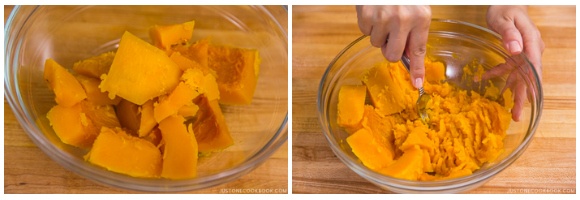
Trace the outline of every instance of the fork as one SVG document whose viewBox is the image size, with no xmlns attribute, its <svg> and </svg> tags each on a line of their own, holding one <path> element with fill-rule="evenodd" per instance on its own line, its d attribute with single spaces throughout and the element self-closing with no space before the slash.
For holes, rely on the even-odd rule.
<svg viewBox="0 0 580 200">
<path fill-rule="evenodd" d="M 430 95 L 425 93 L 423 87 L 422 87 L 418 89 L 419 95 L 417 102 L 416 101 L 417 107 L 417 111 L 420 117 L 423 124 L 430 125 L 428 124 L 429 120 L 429 117 L 426 110 L 426 106 L 428 102 L 431 98 Z M 401 60 L 403 64 L 409 73 L 410 73 L 410 60 L 404 53 L 401 59 Z"/>
</svg>

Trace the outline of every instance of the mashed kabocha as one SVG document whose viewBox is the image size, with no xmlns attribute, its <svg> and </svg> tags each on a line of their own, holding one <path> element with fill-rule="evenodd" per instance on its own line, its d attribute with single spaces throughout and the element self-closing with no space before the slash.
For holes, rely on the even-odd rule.
<svg viewBox="0 0 580 200">
<path fill-rule="evenodd" d="M 193 42 L 189 41 L 193 33 L 195 22 L 190 21 L 180 24 L 154 26 L 149 29 L 152 45 L 129 32 L 125 32 L 122 36 L 117 50 L 82 60 L 74 64 L 72 73 L 52 59 L 47 59 L 45 63 L 44 78 L 55 95 L 56 105 L 46 114 L 54 131 L 63 143 L 89 151 L 84 157 L 90 163 L 111 171 L 135 177 L 175 179 L 188 179 L 197 177 L 198 155 L 208 155 L 212 152 L 222 151 L 234 144 L 219 104 L 238 105 L 246 105 L 251 103 L 256 88 L 259 66 L 261 61 L 257 50 L 211 44 L 208 38 Z"/>
<path fill-rule="evenodd" d="M 503 141 L 511 120 L 510 110 L 513 105 L 511 92 L 508 88 L 501 95 L 499 89 L 489 82 L 482 97 L 478 92 L 459 89 L 445 81 L 445 64 L 425 59 L 426 79 L 423 89 L 432 96 L 427 105 L 427 112 L 430 118 L 427 124 L 422 123 L 416 111 L 417 90 L 411 85 L 409 74 L 401 63 L 379 62 L 362 76 L 363 85 L 346 85 L 341 87 L 339 93 L 337 123 L 351 135 L 346 140 L 353 152 L 365 166 L 381 174 L 403 179 L 427 181 L 453 178 L 471 174 L 486 163 L 495 161 L 503 151 Z M 482 66 L 468 65 L 464 67 L 464 79 L 482 75 Z"/>
</svg>

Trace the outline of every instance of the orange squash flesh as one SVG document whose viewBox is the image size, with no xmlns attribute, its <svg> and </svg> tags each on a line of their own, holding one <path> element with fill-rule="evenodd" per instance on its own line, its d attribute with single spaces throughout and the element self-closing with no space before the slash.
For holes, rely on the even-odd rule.
<svg viewBox="0 0 580 200">
<path fill-rule="evenodd" d="M 404 83 L 410 83 L 410 81 L 404 79 L 405 75 L 401 76 L 402 73 L 408 73 L 401 64 L 382 62 L 374 66 L 363 79 L 363 83 L 367 86 L 371 99 L 378 113 L 383 116 L 399 113 L 406 108 L 405 103 L 404 94 L 413 90 L 412 85 L 410 88 L 409 85 Z"/>
<path fill-rule="evenodd" d="M 445 80 L 446 78 L 446 70 L 445 65 L 441 62 L 436 62 L 429 60 L 431 59 L 426 59 L 424 64 L 430 66 L 425 68 L 425 80 L 431 83 L 440 83 L 440 82 Z"/>
<path fill-rule="evenodd" d="M 148 141 L 140 138 L 131 136 L 119 129 L 116 130 L 107 128 L 103 128 L 94 143 L 93 147 L 90 152 L 86 155 L 85 159 L 89 162 L 107 169 L 111 171 L 129 175 L 136 177 L 156 178 L 161 175 L 162 165 L 162 155 L 155 145 Z"/>
<path fill-rule="evenodd" d="M 195 117 L 200 107 L 192 103 L 191 105 L 185 105 L 179 108 L 177 114 L 186 118 Z"/>
<path fill-rule="evenodd" d="M 50 89 L 52 89 L 55 94 L 55 99 L 56 103 L 63 106 L 70 107 L 78 103 L 87 97 L 86 93 L 80 83 L 76 80 L 74 76 L 63 67 L 55 61 L 51 59 L 46 59 L 43 77 L 48 83 Z"/>
<path fill-rule="evenodd" d="M 413 180 L 417 180 L 423 172 L 422 170 L 423 168 L 422 157 L 423 159 L 423 152 L 418 146 L 414 146 L 406 151 L 402 156 L 389 166 L 385 168 L 379 170 L 380 173 L 390 176 L 403 179 Z"/>
<path fill-rule="evenodd" d="M 204 75 L 210 74 L 214 76 L 214 77 L 218 77 L 215 71 L 209 68 L 208 69 L 207 63 L 205 66 L 184 56 L 179 52 L 173 52 L 170 57 L 179 67 L 182 71 L 186 71 L 188 69 L 196 68 L 203 72 Z"/>
<path fill-rule="evenodd" d="M 233 145 L 233 141 L 217 100 L 209 101 L 205 95 L 201 95 L 195 100 L 195 104 L 199 106 L 199 110 L 197 114 L 197 118 L 193 125 L 193 131 L 198 143 L 200 152 L 210 152 L 219 151 Z"/>
<path fill-rule="evenodd" d="M 96 105 L 117 105 L 121 100 L 121 98 L 117 97 L 113 99 L 109 98 L 107 93 L 105 92 L 101 92 L 101 91 L 98 87 L 101 82 L 101 80 L 97 78 L 94 78 L 82 75 L 77 75 L 76 78 L 82 86 L 86 93 L 87 97 L 87 99 Z"/>
<path fill-rule="evenodd" d="M 189 87 L 184 83 L 180 82 L 178 86 L 174 89 L 168 97 L 159 101 L 159 103 L 154 106 L 154 117 L 157 122 L 161 122 L 165 118 L 178 113 L 178 109 L 190 102 L 200 94 Z"/>
<path fill-rule="evenodd" d="M 115 57 L 108 74 L 101 77 L 102 81 L 100 85 L 101 90 L 109 92 L 109 97 L 113 98 L 117 95 L 135 104 L 140 105 L 151 99 L 160 95 L 167 94 L 177 86 L 181 75 L 181 71 L 177 65 L 161 50 L 149 44 L 128 32 L 125 32 L 122 37 Z"/>
<path fill-rule="evenodd" d="M 389 165 L 392 161 L 394 153 L 378 143 L 375 139 L 372 133 L 368 130 L 363 128 L 349 136 L 346 140 L 352 149 L 353 153 L 363 162 L 363 164 L 371 169 L 376 170 L 381 169 Z"/>
<path fill-rule="evenodd" d="M 366 93 L 366 86 L 361 86 L 345 85 L 340 88 L 339 93 L 339 102 L 337 106 L 338 114 L 338 120 L 337 125 L 345 127 L 350 127 L 354 126 L 359 123 L 362 119 L 364 114 L 364 109 Z"/>
<path fill-rule="evenodd" d="M 138 133 L 140 128 L 141 118 L 140 111 L 140 106 L 123 99 L 120 102 L 116 107 L 116 114 L 121 126 L 129 130 L 134 133 Z"/>
<path fill-rule="evenodd" d="M 185 84 L 191 89 L 195 91 L 200 94 L 204 94 L 210 101 L 215 100 L 220 100 L 221 95 L 218 84 L 214 76 L 210 74 L 205 74 L 200 70 L 193 68 L 191 69 L 187 69 L 183 74 L 181 78 Z"/>
<path fill-rule="evenodd" d="M 220 93 L 220 103 L 225 104 L 239 105 L 248 104 L 252 101 L 257 82 L 257 78 L 259 71 L 259 67 L 261 60 L 257 50 L 245 49 L 210 45 L 208 50 L 209 58 L 208 62 L 209 68 L 216 71 L 217 75 L 217 81 Z"/>
<path fill-rule="evenodd" d="M 140 107 L 139 118 L 139 126 L 138 133 L 139 137 L 143 137 L 150 133 L 155 126 L 157 125 L 157 121 L 155 120 L 154 113 L 154 104 L 155 104 L 153 100 L 149 100 L 144 104 Z"/>
<path fill-rule="evenodd" d="M 89 118 L 100 132 L 101 127 L 106 127 L 111 128 L 120 127 L 120 123 L 117 117 L 114 107 L 110 105 L 96 105 L 90 101 L 84 100 L 79 104 L 81 104 L 82 112 Z"/>
<path fill-rule="evenodd" d="M 167 49 L 176 44 L 186 43 L 191 38 L 194 29 L 195 21 L 190 21 L 181 24 L 165 25 L 164 26 L 156 25 L 150 28 L 149 35 L 153 42 L 153 44 L 161 49 Z"/>
<path fill-rule="evenodd" d="M 201 68 L 206 69 L 210 69 L 208 63 L 209 58 L 208 53 L 209 46 L 211 41 L 207 38 L 206 38 L 195 42 L 189 45 L 178 45 L 172 50 L 175 52 L 179 52 L 182 56 L 198 63 L 199 63 Z M 215 75 L 215 70 L 213 73 L 214 77 Z"/>
<path fill-rule="evenodd" d="M 55 105 L 47 114 L 47 116 L 53 129 L 62 142 L 66 144 L 85 149 L 90 148 L 98 134 L 98 130 L 94 126 L 91 120 L 82 112 L 82 108 L 80 103 L 70 107 L 59 105 Z"/>
<path fill-rule="evenodd" d="M 163 165 L 161 177 L 171 179 L 184 179 L 196 177 L 197 173 L 198 145 L 195 137 L 193 133 L 189 133 L 184 125 L 184 117 L 173 115 L 166 118 L 158 124 L 165 144 L 163 156 Z"/>
<path fill-rule="evenodd" d="M 101 75 L 107 74 L 110 68 L 112 63 L 115 56 L 115 52 L 107 52 L 100 55 L 79 61 L 73 64 L 73 70 L 77 73 L 89 77 L 100 79 Z"/>
</svg>

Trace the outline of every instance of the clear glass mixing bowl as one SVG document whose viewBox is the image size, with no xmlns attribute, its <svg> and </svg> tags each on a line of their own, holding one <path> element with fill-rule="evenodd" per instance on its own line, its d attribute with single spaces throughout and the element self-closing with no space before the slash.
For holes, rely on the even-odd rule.
<svg viewBox="0 0 580 200">
<path fill-rule="evenodd" d="M 86 178 L 115 187 L 135 190 L 172 192 L 205 188 L 233 180 L 253 170 L 287 141 L 288 79 L 287 10 L 281 6 L 96 6 L 17 6 L 10 15 L 5 25 L 5 75 L 4 79 L 5 97 L 24 130 L 36 145 L 50 157 L 64 167 Z M 74 62 L 109 51 L 115 50 L 124 31 L 128 31 L 149 42 L 148 28 L 153 25 L 174 24 L 181 23 L 195 19 L 195 24 L 193 41 L 211 36 L 212 43 L 259 49 L 262 60 L 260 74 L 253 102 L 246 106 L 221 106 L 235 144 L 224 151 L 200 158 L 198 165 L 198 178 L 187 180 L 172 180 L 135 178 L 111 172 L 85 162 L 82 157 L 87 152 L 62 143 L 49 125 L 46 114 L 54 104 L 54 95 L 43 79 L 44 62 L 48 58 L 52 58 L 70 70 Z"/>
<path fill-rule="evenodd" d="M 340 52 L 329 65 L 321 80 L 318 95 L 318 115 L 322 128 L 331 148 L 338 158 L 357 174 L 380 187 L 398 193 L 452 193 L 466 191 L 477 187 L 489 180 L 511 164 L 523 153 L 533 137 L 541 116 L 543 97 L 541 83 L 534 68 L 523 53 L 518 56 L 510 56 L 504 49 L 499 35 L 483 27 L 463 22 L 448 20 L 434 19 L 431 23 L 428 41 L 427 56 L 437 61 L 442 61 L 446 66 L 446 80 L 461 88 L 478 91 L 476 84 L 470 79 L 462 79 L 463 72 L 462 68 L 468 64 L 481 64 L 486 71 L 500 64 L 504 64 L 515 69 L 513 73 L 523 81 L 529 92 L 528 101 L 524 103 L 523 111 L 519 122 L 511 121 L 504 143 L 505 150 L 495 162 L 486 164 L 479 170 L 468 176 L 448 180 L 432 181 L 412 181 L 399 179 L 383 175 L 373 171 L 364 166 L 352 152 L 345 140 L 350 135 L 337 125 L 337 107 L 338 91 L 342 85 L 361 85 L 361 75 L 376 63 L 385 60 L 380 49 L 371 46 L 369 37 L 363 36 L 357 39 Z M 505 86 L 508 74 L 504 74 L 490 80 L 501 89 Z"/>
</svg>

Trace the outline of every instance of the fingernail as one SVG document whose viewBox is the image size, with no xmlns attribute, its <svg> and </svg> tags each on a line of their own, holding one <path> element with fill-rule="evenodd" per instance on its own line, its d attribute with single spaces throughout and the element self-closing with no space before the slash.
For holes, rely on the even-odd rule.
<svg viewBox="0 0 580 200">
<path fill-rule="evenodd" d="M 523 50 L 522 49 L 520 45 L 517 41 L 512 41 L 508 43 L 509 49 L 508 49 L 512 54 L 519 53 Z"/>
<path fill-rule="evenodd" d="M 415 80 L 415 86 L 417 89 L 423 87 L 423 80 L 422 78 L 418 78 L 416 79 Z"/>
</svg>

